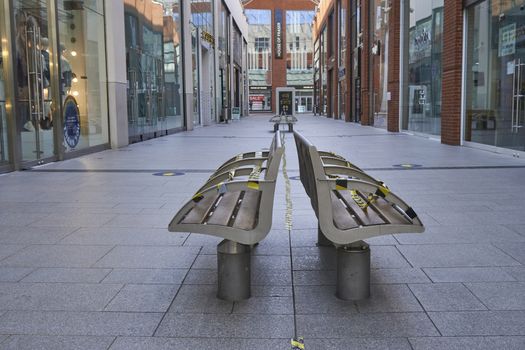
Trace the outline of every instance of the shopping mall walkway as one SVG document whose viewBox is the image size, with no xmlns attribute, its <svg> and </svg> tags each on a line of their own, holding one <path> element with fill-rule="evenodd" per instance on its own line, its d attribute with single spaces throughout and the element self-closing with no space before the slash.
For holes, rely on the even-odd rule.
<svg viewBox="0 0 525 350">
<path fill-rule="evenodd" d="M 285 180 L 279 176 L 272 233 L 253 251 L 253 297 L 245 302 L 230 303 L 216 299 L 216 239 L 207 236 L 168 232 L 166 228 L 173 215 L 221 162 L 240 152 L 268 148 L 273 134 L 267 116 L 256 116 L 228 125 L 216 125 L 41 167 L 33 170 L 0 175 L 0 349 L 214 349 L 289 349 L 291 336 L 304 336 L 307 349 L 525 349 L 525 160 L 464 147 L 450 147 L 433 140 L 309 116 L 300 116 L 296 129 L 304 133 L 319 149 L 336 151 L 385 182 L 417 211 L 427 228 L 425 234 L 388 236 L 372 239 L 372 298 L 361 302 L 341 302 L 334 295 L 334 248 L 316 248 L 317 222 L 301 184 L 298 180 L 298 163 L 292 136 L 286 135 L 287 170 L 292 179 L 293 220 L 291 232 L 285 228 Z M 182 176 L 153 176 L 162 171 L 181 171 Z M 417 164 L 411 171 L 396 165 Z"/>
</svg>

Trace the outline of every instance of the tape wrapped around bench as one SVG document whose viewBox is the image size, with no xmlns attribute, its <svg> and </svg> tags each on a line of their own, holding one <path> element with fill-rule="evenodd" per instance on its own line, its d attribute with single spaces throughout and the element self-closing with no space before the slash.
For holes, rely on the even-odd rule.
<svg viewBox="0 0 525 350">
<path fill-rule="evenodd" d="M 324 235 L 336 245 L 347 245 L 358 241 L 376 236 L 397 233 L 420 233 L 424 231 L 424 226 L 414 210 L 409 205 L 396 195 L 382 182 L 367 174 L 361 169 L 335 153 L 320 151 L 298 132 L 294 132 L 299 160 L 300 176 L 301 181 L 308 195 L 319 222 L 319 226 Z"/>
</svg>

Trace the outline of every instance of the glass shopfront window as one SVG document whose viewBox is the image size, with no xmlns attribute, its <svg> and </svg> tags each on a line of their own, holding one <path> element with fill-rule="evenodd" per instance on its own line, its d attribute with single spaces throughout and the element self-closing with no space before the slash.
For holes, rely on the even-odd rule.
<svg viewBox="0 0 525 350">
<path fill-rule="evenodd" d="M 165 0 L 161 1 L 147 0 L 141 1 L 125 0 L 125 25 L 128 86 L 128 124 L 130 141 L 134 142 L 167 134 L 169 130 L 183 128 L 182 93 L 182 70 L 180 38 L 181 34 L 180 25 L 180 0 Z"/>
<path fill-rule="evenodd" d="M 62 102 L 64 106 L 64 147 L 69 151 L 105 144 L 109 142 L 108 131 L 107 80 L 105 53 L 105 38 L 103 8 L 103 0 L 85 1 L 82 6 L 74 6 L 71 1 L 59 0 L 58 6 L 60 65 L 61 82 L 60 86 Z M 69 101 L 75 101 L 79 114 L 79 122 L 71 119 L 67 109 L 73 108 L 73 104 L 68 104 Z M 75 134 L 78 126 L 80 130 L 80 136 L 77 141 Z"/>
<path fill-rule="evenodd" d="M 248 22 L 248 72 L 249 86 L 264 89 L 271 87 L 272 83 L 272 69 L 271 65 L 272 59 L 272 53 L 271 18 L 272 14 L 271 10 L 246 10 L 245 12 Z M 259 93 L 265 90 L 250 90 L 250 94 L 249 101 L 250 111 L 268 111 L 272 109 L 271 100 L 271 95 Z"/>
<path fill-rule="evenodd" d="M 373 94 L 372 94 L 374 110 L 374 126 L 383 128 L 387 128 L 388 104 L 387 94 L 388 92 L 388 71 L 389 29 L 389 1 L 385 0 L 375 0 L 374 5 L 374 30 L 372 46 L 372 62 L 373 68 L 371 71 L 373 75 Z"/>
<path fill-rule="evenodd" d="M 4 53 L 3 44 L 0 37 L 0 166 L 8 164 L 9 160 L 7 137 L 7 126 L 6 103 L 6 89 L 4 67 L 4 56 L 7 57 Z M 4 18 L 3 8 L 0 4 L 0 17 Z"/>
<path fill-rule="evenodd" d="M 218 89 L 220 89 L 221 93 L 218 97 L 218 106 L 220 113 L 220 118 L 222 122 L 229 118 L 228 114 L 228 110 L 230 103 L 230 78 L 229 80 L 230 72 L 230 43 L 228 39 L 230 31 L 229 29 L 230 15 L 225 4 L 221 0 L 221 6 L 219 16 L 218 50 L 219 64 L 219 84 Z"/>
<path fill-rule="evenodd" d="M 347 47 L 347 41 L 348 37 L 347 30 L 348 6 L 348 2 L 345 0 L 340 0 L 339 3 L 339 69 L 338 80 L 339 78 L 339 88 L 338 86 L 339 94 L 339 100 L 338 98 L 339 106 L 339 118 L 345 120 L 347 115 L 347 104 L 346 102 L 348 97 L 347 90 L 346 69 Z"/>
<path fill-rule="evenodd" d="M 287 70 L 287 86 L 300 86 L 313 84 L 313 54 L 312 27 L 314 11 L 286 11 L 286 48 Z"/>
<path fill-rule="evenodd" d="M 320 114 L 325 115 L 327 114 L 327 105 L 328 101 L 327 94 L 328 96 L 327 75 L 328 71 L 327 66 L 328 56 L 327 51 L 329 43 L 328 42 L 327 28 L 326 27 L 322 30 L 321 39 L 321 103 Z"/>
<path fill-rule="evenodd" d="M 525 151 L 525 0 L 509 1 L 503 1 L 485 0 L 467 8 L 467 38 L 466 83 L 465 140 L 493 146 Z"/>
<path fill-rule="evenodd" d="M 441 98 L 442 76 L 443 24 L 443 0 L 410 0 L 409 5 L 405 4 L 405 23 L 409 24 L 404 30 L 405 41 L 408 41 L 408 47 L 404 49 L 406 59 L 404 63 L 405 78 L 404 85 L 404 99 L 403 104 L 404 110 L 402 122 L 402 129 L 436 135 L 441 135 Z"/>
</svg>

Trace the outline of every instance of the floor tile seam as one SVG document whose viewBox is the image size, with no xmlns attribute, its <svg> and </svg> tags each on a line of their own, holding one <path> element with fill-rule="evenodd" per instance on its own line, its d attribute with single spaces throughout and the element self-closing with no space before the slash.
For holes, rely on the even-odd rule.
<svg viewBox="0 0 525 350">
<path fill-rule="evenodd" d="M 151 336 L 154 337 L 158 331 L 162 323 L 168 314 L 170 309 L 171 309 L 178 295 L 184 284 L 184 283 L 188 276 L 193 266 L 196 262 L 203 248 L 202 245 L 194 258 L 192 263 L 187 270 L 178 288 L 169 305 L 166 309 L 154 330 Z"/>
<path fill-rule="evenodd" d="M 73 230 L 65 235 L 53 244 L 59 245 L 62 241 L 66 239 L 75 233 L 80 231 L 83 227 L 79 226 Z"/>
<path fill-rule="evenodd" d="M 108 247 L 112 247 L 96 261 L 90 265 L 89 264 L 89 268 L 96 268 L 96 265 L 112 252 L 112 251 L 116 249 L 118 245 L 105 245 Z M 88 246 L 86 245 L 77 245 L 81 247 L 84 246 Z"/>
<path fill-rule="evenodd" d="M 404 260 L 410 267 L 411 268 L 416 268 L 416 266 L 413 266 L 415 265 L 411 263 L 405 254 L 403 254 L 401 250 L 400 250 L 398 245 L 394 245 L 396 251 L 402 256 Z M 373 251 L 373 246 L 372 247 L 371 245 L 370 250 Z M 420 266 L 419 268 L 421 268 Z"/>
<path fill-rule="evenodd" d="M 106 349 L 106 350 L 110 350 L 113 345 L 117 340 L 120 337 L 118 336 L 113 336 L 113 340 L 110 343 Z"/>
<path fill-rule="evenodd" d="M 293 327 L 294 327 L 293 331 L 294 339 L 297 339 L 298 333 L 297 335 L 298 330 L 297 321 L 297 307 L 296 298 L 294 277 L 293 258 L 292 240 L 291 235 L 292 229 L 288 230 L 288 243 L 289 247 L 290 267 L 291 283 L 292 291 L 292 295 L 293 317 Z"/>
<path fill-rule="evenodd" d="M 125 287 L 128 284 L 121 283 L 123 284 L 114 284 L 116 285 L 120 285 L 120 287 L 119 289 L 113 296 L 105 305 L 102 310 L 102 312 L 107 311 L 108 306 L 110 305 Z M 105 284 L 101 284 L 99 285 L 103 285 Z"/>
<path fill-rule="evenodd" d="M 439 336 L 443 336 L 443 334 L 434 321 L 430 316 L 420 300 L 419 299 L 415 294 L 411 287 L 407 283 L 407 287 L 410 292 L 414 298 L 415 298 L 422 309 L 427 318 L 431 323 L 436 331 L 438 332 Z"/>
<path fill-rule="evenodd" d="M 11 257 L 25 250 L 32 245 L 28 244 L 20 244 L 21 248 L 19 249 L 15 249 L 14 251 L 3 258 L 0 258 L 0 267 L 7 267 L 5 266 L 1 264 L 4 262 Z M 13 245 L 18 246 L 19 244 L 6 244 L 11 246 Z M 8 266 L 8 267 L 12 267 L 13 266 Z"/>
<path fill-rule="evenodd" d="M 472 289 L 467 286 L 465 282 L 461 282 L 461 283 L 474 297 L 477 300 L 486 308 L 486 311 L 507 311 L 505 310 L 494 310 L 489 307 L 484 303 L 481 299 Z M 500 282 L 494 282 L 497 283 L 498 285 L 502 283 Z M 525 309 L 522 310 L 525 311 Z"/>
<path fill-rule="evenodd" d="M 504 250 L 496 245 L 494 244 L 497 242 L 491 242 L 490 245 L 508 257 L 519 264 L 519 266 L 523 266 L 523 264 L 513 256 L 512 255 L 508 253 Z M 509 267 L 511 266 L 506 265 Z"/>
<path fill-rule="evenodd" d="M 513 228 L 512 226 L 521 225 L 519 224 L 501 224 L 501 226 L 503 226 L 511 231 L 516 233 L 521 236 L 525 237 L 525 231 L 522 233 L 518 231 L 519 230 Z"/>
</svg>

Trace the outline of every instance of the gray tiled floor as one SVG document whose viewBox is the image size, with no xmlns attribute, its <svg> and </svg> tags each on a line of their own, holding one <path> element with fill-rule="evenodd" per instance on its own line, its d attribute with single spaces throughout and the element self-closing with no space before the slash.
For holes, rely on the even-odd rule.
<svg viewBox="0 0 525 350">
<path fill-rule="evenodd" d="M 0 176 L 0 349 L 214 349 L 290 349 L 290 337 L 305 336 L 306 349 L 360 349 L 525 349 L 525 198 L 525 160 L 469 148 L 445 146 L 422 137 L 388 133 L 383 130 L 303 115 L 296 127 L 320 148 L 337 152 L 384 181 L 416 210 L 428 229 L 424 234 L 396 234 L 369 239 L 372 251 L 372 298 L 357 302 L 342 302 L 335 297 L 335 249 L 316 247 L 317 225 L 311 206 L 299 180 L 291 180 L 293 230 L 285 229 L 285 179 L 280 175 L 276 191 L 273 226 L 269 235 L 252 252 L 252 298 L 238 303 L 224 302 L 216 298 L 216 246 L 220 238 L 186 233 L 169 233 L 166 228 L 172 216 L 219 164 L 237 153 L 268 148 L 272 136 L 266 116 L 255 116 L 232 124 L 211 126 L 131 145 L 121 150 L 111 150 L 45 166 L 50 172 L 16 172 Z M 299 175 L 295 147 L 290 134 L 286 136 L 287 169 L 291 177 Z M 187 169 L 186 175 L 174 177 L 152 176 L 153 171 Z M 424 167 L 414 171 L 392 168 L 392 164 L 417 163 Z"/>
</svg>

